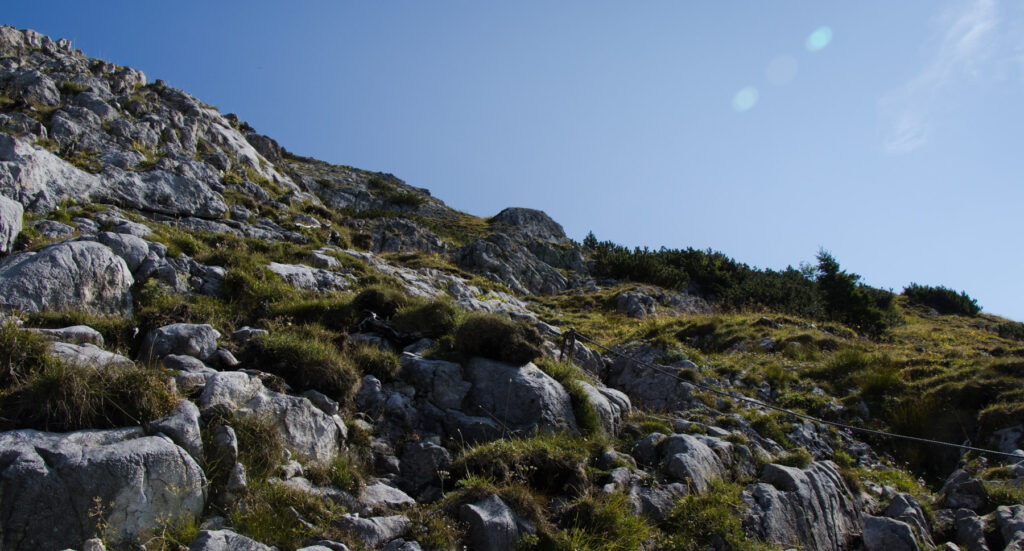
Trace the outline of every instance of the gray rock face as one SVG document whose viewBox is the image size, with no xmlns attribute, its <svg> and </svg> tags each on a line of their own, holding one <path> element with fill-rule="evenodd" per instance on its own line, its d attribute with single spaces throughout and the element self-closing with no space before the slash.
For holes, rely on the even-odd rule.
<svg viewBox="0 0 1024 551">
<path fill-rule="evenodd" d="M 652 369 L 625 358 L 617 358 L 608 369 L 606 382 L 610 386 L 624 392 L 630 399 L 634 405 L 648 408 L 658 411 L 671 411 L 687 409 L 694 404 L 693 385 L 677 378 L 674 374 L 682 367 L 697 369 L 697 365 L 687 361 L 671 366 L 665 366 L 658 370 Z M 625 354 L 656 365 L 661 355 L 660 351 L 643 347 L 632 347 L 625 350 Z"/>
<path fill-rule="evenodd" d="M 511 207 L 505 209 L 489 220 L 493 226 L 503 226 L 509 231 L 530 239 L 545 241 L 559 241 L 567 239 L 562 226 L 549 217 L 545 212 L 533 209 L 516 207 Z"/>
<path fill-rule="evenodd" d="M 368 548 L 378 547 L 402 535 L 409 527 L 411 523 L 406 517 L 399 515 L 380 517 L 363 518 L 346 514 L 341 517 L 336 521 L 339 526 L 359 537 Z"/>
<path fill-rule="evenodd" d="M 36 333 L 53 340 L 66 343 L 75 344 L 91 344 L 102 347 L 105 343 L 101 333 L 87 326 L 80 325 L 63 328 L 53 329 L 37 329 L 33 328 L 28 330 Z"/>
<path fill-rule="evenodd" d="M 977 511 L 985 507 L 988 501 L 987 492 L 981 480 L 973 477 L 961 469 L 957 469 L 949 476 L 940 492 L 943 496 L 941 501 L 946 507 L 956 509 L 962 508 Z"/>
<path fill-rule="evenodd" d="M 426 360 L 419 356 L 409 353 L 403 353 L 400 360 L 402 367 L 401 375 L 403 379 L 412 385 L 420 395 L 434 406 L 441 410 L 462 408 L 462 402 L 472 385 L 463 380 L 463 371 L 462 366 L 456 363 L 437 360 Z"/>
<path fill-rule="evenodd" d="M 915 498 L 908 494 L 898 494 L 890 503 L 885 512 L 885 516 L 898 520 L 907 524 L 914 530 L 917 536 L 926 547 L 934 547 L 934 544 L 926 517 L 924 512 Z"/>
<path fill-rule="evenodd" d="M 189 547 L 189 551 L 271 551 L 276 548 L 267 546 L 255 540 L 228 530 L 204 530 L 199 532 L 196 538 Z"/>
<path fill-rule="evenodd" d="M 335 457 L 345 437 L 344 425 L 339 417 L 327 415 L 306 398 L 286 395 L 265 389 L 258 378 L 241 372 L 220 372 L 210 376 L 198 401 L 199 408 L 202 412 L 221 410 L 241 415 L 268 416 L 275 420 L 279 432 L 290 449 L 303 454 L 314 462 L 327 463 Z"/>
<path fill-rule="evenodd" d="M 125 262 L 104 245 L 93 242 L 71 241 L 45 247 L 36 253 L 25 253 L 9 258 L 0 265 L 0 308 L 21 310 L 27 313 L 51 310 L 82 309 L 95 314 L 131 315 L 132 311 L 132 300 L 130 288 L 134 280 Z"/>
<path fill-rule="evenodd" d="M 428 442 L 418 442 L 405 446 L 400 465 L 402 479 L 405 484 L 403 487 L 414 494 L 419 493 L 423 488 L 441 481 L 439 472 L 448 470 L 451 465 L 451 458 L 449 452 L 441 446 Z"/>
<path fill-rule="evenodd" d="M 900 521 L 884 517 L 876 517 L 865 514 L 863 518 L 863 542 L 865 551 L 918 551 L 920 547 L 915 540 L 910 526 Z"/>
<path fill-rule="evenodd" d="M 114 253 L 124 259 L 129 269 L 134 275 L 139 267 L 146 258 L 150 251 L 148 243 L 141 238 L 130 234 L 115 233 L 109 232 L 103 232 L 97 235 L 98 242 L 108 246 Z"/>
<path fill-rule="evenodd" d="M 472 549 L 480 551 L 515 551 L 522 536 L 536 531 L 517 516 L 515 512 L 496 495 L 492 495 L 476 503 L 463 505 L 459 511 L 459 519 L 468 526 L 468 539 Z"/>
<path fill-rule="evenodd" d="M 196 405 L 189 401 L 183 399 L 178 401 L 173 411 L 168 415 L 148 423 L 144 427 L 147 433 L 151 435 L 161 433 L 167 436 L 179 446 L 184 449 L 198 462 L 204 461 L 203 446 L 199 422 L 200 412 Z"/>
<path fill-rule="evenodd" d="M 642 293 L 632 292 L 625 292 L 618 295 L 616 302 L 616 308 L 619 313 L 623 313 L 632 318 L 642 319 L 656 314 L 656 301 L 648 295 Z"/>
<path fill-rule="evenodd" d="M 210 358 L 217 351 L 217 340 L 222 335 L 211 326 L 207 324 L 192 324 L 178 323 L 159 328 L 149 333 L 143 342 L 140 354 L 142 358 L 155 361 L 169 355 L 185 355 L 194 357 L 202 361 Z"/>
<path fill-rule="evenodd" d="M 434 233 L 411 221 L 399 218 L 386 218 L 382 219 L 362 220 L 353 221 L 350 225 L 358 232 L 353 241 L 363 248 L 375 253 L 386 252 L 419 251 L 430 254 L 447 252 L 448 245 Z"/>
<path fill-rule="evenodd" d="M 416 502 L 409 495 L 402 491 L 381 482 L 366 485 L 358 500 L 370 513 L 382 512 L 398 508 L 413 506 Z"/>
<path fill-rule="evenodd" d="M 587 398 L 600 417 L 602 430 L 609 434 L 616 434 L 622 423 L 632 410 L 631 403 L 627 395 L 619 391 L 605 387 L 601 385 L 597 386 L 585 381 L 577 381 Z"/>
<path fill-rule="evenodd" d="M 5 254 L 11 251 L 23 225 L 23 216 L 24 210 L 21 204 L 4 196 L 0 195 L 0 254 Z"/>
<path fill-rule="evenodd" d="M 113 368 L 131 368 L 135 366 L 134 362 L 124 356 L 106 351 L 92 344 L 85 343 L 81 345 L 59 342 L 50 344 L 50 353 L 58 358 L 66 364 L 82 368 L 100 369 Z"/>
<path fill-rule="evenodd" d="M 472 386 L 466 398 L 465 413 L 490 417 L 505 425 L 511 431 L 531 431 L 535 429 L 552 432 L 577 430 L 569 396 L 559 383 L 531 363 L 519 367 L 482 358 L 474 358 L 465 365 L 465 376 Z"/>
<path fill-rule="evenodd" d="M 41 213 L 53 210 L 64 200 L 80 201 L 90 199 L 102 185 L 100 178 L 80 170 L 46 150 L 33 145 L 27 141 L 0 132 L 0 192 L 23 205 L 28 210 Z"/>
<path fill-rule="evenodd" d="M 191 456 L 167 438 L 141 436 L 141 429 L 121 429 L 110 431 L 88 431 L 64 434 L 43 433 L 29 430 L 0 433 L 0 516 L 3 520 L 3 549 L 63 549 L 77 546 L 95 534 L 96 520 L 88 515 L 91 510 L 100 510 L 109 527 L 104 535 L 109 542 L 119 546 L 151 535 L 160 520 L 197 518 L 204 508 L 206 478 Z"/>
<path fill-rule="evenodd" d="M 805 470 L 771 464 L 765 467 L 759 482 L 748 487 L 741 496 L 747 507 L 744 520 L 744 527 L 762 538 L 780 545 L 788 545 L 797 542 L 811 549 L 836 551 L 849 549 L 852 542 L 862 529 L 861 510 L 832 462 L 814 462 Z"/>
<path fill-rule="evenodd" d="M 1019 551 L 1024 549 L 1024 505 L 1016 505 L 1012 506 L 999 506 L 995 512 L 995 519 L 1000 530 L 1002 536 L 1006 551 Z"/>
<path fill-rule="evenodd" d="M 683 434 L 676 434 L 668 437 L 661 443 L 661 454 L 666 458 L 665 469 L 668 474 L 678 481 L 687 481 L 699 495 L 706 492 L 714 480 L 724 478 L 728 472 L 726 466 L 710 447 L 694 436 Z"/>
<path fill-rule="evenodd" d="M 955 521 L 956 525 L 957 543 L 967 551 L 990 551 L 985 536 L 986 521 L 969 509 L 958 509 L 956 513 Z"/>
<path fill-rule="evenodd" d="M 453 259 L 459 266 L 506 285 L 513 291 L 520 294 L 552 295 L 568 288 L 568 279 L 555 268 L 541 260 L 527 248 L 503 233 L 496 233 L 485 239 L 477 239 L 462 247 L 453 254 Z"/>
<path fill-rule="evenodd" d="M 289 284 L 297 289 L 323 293 L 346 290 L 351 287 L 353 281 L 351 276 L 328 270 L 303 265 L 283 264 L 272 262 L 269 266 L 270 270 L 280 276 Z"/>
</svg>

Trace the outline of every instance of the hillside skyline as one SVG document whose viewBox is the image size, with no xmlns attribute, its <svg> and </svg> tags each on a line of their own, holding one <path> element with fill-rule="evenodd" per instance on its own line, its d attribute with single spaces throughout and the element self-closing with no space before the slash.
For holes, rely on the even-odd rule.
<svg viewBox="0 0 1024 551">
<path fill-rule="evenodd" d="M 261 3 L 251 5 L 246 24 L 229 7 L 127 8 L 96 14 L 70 3 L 57 10 L 23 5 L 11 9 L 3 22 L 69 40 L 88 55 L 135 67 L 247 121 L 291 151 L 332 162 L 391 173 L 472 215 L 489 216 L 510 205 L 547 211 L 578 242 L 588 233 L 629 246 L 714 249 L 753 266 L 778 269 L 808 261 L 823 247 L 870 285 L 898 290 L 912 282 L 968 291 L 988 312 L 1024 320 L 1024 300 L 1013 275 L 1024 263 L 1012 255 L 1015 213 L 1024 193 L 1013 185 L 1022 163 L 1013 146 L 1022 142 L 1014 125 L 1022 74 L 1019 9 L 1005 2 L 976 1 L 798 9 L 679 7 L 664 3 L 633 10 L 609 3 L 480 7 L 447 5 L 317 6 L 283 12 Z"/>
</svg>

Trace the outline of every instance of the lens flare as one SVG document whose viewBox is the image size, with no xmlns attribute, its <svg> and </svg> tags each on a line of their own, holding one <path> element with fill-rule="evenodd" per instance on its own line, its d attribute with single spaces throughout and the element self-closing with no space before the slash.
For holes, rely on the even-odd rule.
<svg viewBox="0 0 1024 551">
<path fill-rule="evenodd" d="M 758 101 L 760 95 L 756 87 L 749 86 L 742 89 L 735 94 L 732 101 L 733 109 L 737 112 L 744 112 L 753 108 Z"/>
<path fill-rule="evenodd" d="M 827 26 L 821 26 L 812 32 L 808 37 L 806 41 L 806 49 L 811 52 L 816 52 L 821 50 L 828 46 L 832 40 L 833 36 L 833 32 L 831 28 Z"/>
</svg>

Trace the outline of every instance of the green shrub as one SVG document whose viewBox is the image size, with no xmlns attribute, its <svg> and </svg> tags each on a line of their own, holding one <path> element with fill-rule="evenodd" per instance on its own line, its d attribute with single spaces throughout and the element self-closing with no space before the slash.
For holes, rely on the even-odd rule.
<svg viewBox="0 0 1024 551">
<path fill-rule="evenodd" d="M 707 492 L 701 495 L 689 495 L 679 501 L 660 526 L 667 536 L 662 540 L 660 549 L 668 551 L 704 551 L 709 548 L 722 548 L 734 551 L 766 551 L 772 548 L 753 538 L 749 537 L 745 534 L 741 523 L 741 512 L 746 508 L 740 497 L 742 488 L 739 484 L 720 481 L 715 481 Z"/>
<path fill-rule="evenodd" d="M 457 350 L 468 357 L 483 357 L 516 365 L 521 365 L 541 356 L 543 352 L 543 339 L 537 329 L 524 323 L 512 321 L 502 316 L 491 314 L 476 313 L 468 316 L 455 332 L 455 345 Z"/>
<path fill-rule="evenodd" d="M 397 374 L 400 368 L 398 358 L 396 354 L 369 343 L 359 343 L 347 353 L 361 373 L 365 375 L 372 375 L 383 382 L 391 381 Z"/>
<path fill-rule="evenodd" d="M 911 285 L 903 289 L 903 294 L 911 303 L 933 308 L 941 314 L 948 314 L 972 316 L 976 315 L 982 310 L 977 304 L 977 300 L 972 298 L 962 291 L 958 294 L 954 290 L 941 286 L 936 287 L 919 285 L 911 282 Z"/>
<path fill-rule="evenodd" d="M 874 336 L 881 334 L 892 324 L 893 297 L 891 293 L 867 287 L 859 283 L 860 276 L 840 269 L 840 265 L 832 255 L 824 250 L 818 252 L 817 285 L 826 314 L 833 319 L 841 322 L 863 333 Z"/>
<path fill-rule="evenodd" d="M 448 298 L 430 300 L 424 303 L 407 305 L 398 310 L 392 320 L 392 324 L 395 329 L 402 332 L 436 338 L 454 331 L 463 316 L 463 312 Z"/>
<path fill-rule="evenodd" d="M 1024 340 L 1024 323 L 1011 321 L 1009 321 L 1000 323 L 997 327 L 997 332 L 1000 337 L 1016 340 Z"/>
<path fill-rule="evenodd" d="M 316 324 L 333 331 L 346 332 L 354 328 L 359 320 L 356 310 L 352 305 L 352 295 L 332 293 L 308 297 L 298 297 L 286 299 L 275 303 L 270 306 L 268 317 L 272 319 L 277 318 L 284 318 L 291 322 L 298 324 Z"/>
<path fill-rule="evenodd" d="M 387 286 L 375 285 L 361 291 L 353 300 L 352 304 L 361 317 L 364 311 L 374 312 L 379 318 L 389 319 L 410 302 L 410 297 L 401 290 Z"/>
<path fill-rule="evenodd" d="M 318 326 L 281 327 L 273 329 L 269 334 L 259 336 L 251 340 L 243 356 L 244 360 L 258 363 L 260 369 L 282 377 L 288 384 L 298 391 L 312 389 L 322 392 L 347 407 L 355 391 L 359 376 L 350 359 L 341 353 L 331 341 L 332 335 Z"/>
</svg>

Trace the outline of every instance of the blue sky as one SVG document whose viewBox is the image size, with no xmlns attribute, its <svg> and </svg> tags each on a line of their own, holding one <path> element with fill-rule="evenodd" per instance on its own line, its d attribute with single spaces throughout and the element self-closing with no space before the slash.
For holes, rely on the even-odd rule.
<svg viewBox="0 0 1024 551">
<path fill-rule="evenodd" d="M 1008 0 L 920 0 L 845 2 L 520 1 L 519 2 L 411 1 L 359 2 L 19 2 L 5 7 L 0 22 L 71 39 L 85 54 L 132 66 L 240 117 L 293 152 L 396 175 L 464 211 L 487 217 L 510 205 L 545 209 L 578 241 L 589 232 L 625 245 L 713 248 L 754 266 L 779 268 L 811 260 L 821 246 L 871 285 L 898 290 L 912 281 L 967 290 L 988 311 L 1024 321 L 1020 213 L 1024 199 L 1024 4 Z"/>
</svg>

